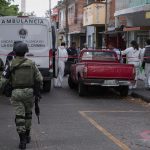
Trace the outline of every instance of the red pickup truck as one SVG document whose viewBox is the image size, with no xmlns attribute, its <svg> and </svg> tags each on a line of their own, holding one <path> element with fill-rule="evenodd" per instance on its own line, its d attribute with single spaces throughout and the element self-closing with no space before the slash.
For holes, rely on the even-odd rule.
<svg viewBox="0 0 150 150">
<path fill-rule="evenodd" d="M 134 65 L 128 64 L 124 64 L 120 63 L 115 52 L 111 50 L 82 50 L 79 57 L 78 62 L 72 65 L 71 66 L 70 70 L 71 72 L 68 78 L 68 83 L 70 88 L 73 89 L 73 88 L 78 87 L 78 92 L 79 96 L 84 96 L 87 92 L 87 87 L 96 85 L 108 87 L 113 87 L 119 91 L 121 96 L 127 96 L 128 94 L 129 86 L 135 83 L 135 70 Z"/>
</svg>

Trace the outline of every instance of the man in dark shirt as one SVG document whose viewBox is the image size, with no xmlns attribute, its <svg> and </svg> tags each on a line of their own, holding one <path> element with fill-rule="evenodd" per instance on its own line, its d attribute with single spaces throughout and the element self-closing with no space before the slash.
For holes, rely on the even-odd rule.
<svg viewBox="0 0 150 150">
<path fill-rule="evenodd" d="M 68 55 L 68 61 L 73 62 L 74 64 L 74 62 L 77 58 L 78 57 L 78 53 L 76 47 L 76 43 L 74 42 L 72 42 L 71 45 L 72 46 L 67 49 Z"/>
<path fill-rule="evenodd" d="M 65 67 L 64 76 L 67 76 L 65 75 L 70 74 L 70 70 L 71 64 L 75 63 L 75 59 L 76 61 L 78 57 L 78 53 L 76 47 L 76 43 L 74 42 L 72 42 L 71 45 L 67 50 L 68 55 L 68 59 L 66 63 L 65 61 Z"/>
</svg>

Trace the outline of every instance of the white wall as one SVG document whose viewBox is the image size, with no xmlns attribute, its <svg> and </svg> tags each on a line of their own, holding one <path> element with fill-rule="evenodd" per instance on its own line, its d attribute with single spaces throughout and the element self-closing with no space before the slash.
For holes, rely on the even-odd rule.
<svg viewBox="0 0 150 150">
<path fill-rule="evenodd" d="M 86 42 L 88 45 L 88 47 L 93 48 L 94 47 L 93 42 L 94 38 L 93 40 L 93 33 L 95 33 L 95 27 L 93 26 L 87 26 L 87 30 L 86 37 L 87 41 Z M 91 40 L 89 44 L 88 40 L 88 37 L 91 36 Z"/>
</svg>

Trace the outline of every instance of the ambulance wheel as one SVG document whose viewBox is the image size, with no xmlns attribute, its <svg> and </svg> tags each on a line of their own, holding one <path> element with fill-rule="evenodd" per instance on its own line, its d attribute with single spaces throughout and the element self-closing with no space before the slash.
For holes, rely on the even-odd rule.
<svg viewBox="0 0 150 150">
<path fill-rule="evenodd" d="M 51 88 L 51 80 L 49 81 L 44 81 L 43 84 L 43 91 L 46 92 L 50 92 Z"/>
</svg>

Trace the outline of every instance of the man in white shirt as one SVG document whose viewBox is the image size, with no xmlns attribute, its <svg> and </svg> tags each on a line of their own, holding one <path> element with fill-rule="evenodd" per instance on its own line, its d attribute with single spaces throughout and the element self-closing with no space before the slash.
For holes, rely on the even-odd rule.
<svg viewBox="0 0 150 150">
<path fill-rule="evenodd" d="M 140 50 L 138 45 L 136 41 L 134 40 L 130 42 L 131 46 L 131 47 L 128 48 L 123 51 L 121 51 L 122 55 L 126 55 L 127 59 L 127 63 L 129 64 L 133 64 L 135 67 L 136 74 L 135 79 L 136 83 L 135 84 L 132 88 L 136 88 L 137 86 L 137 81 L 139 73 L 140 63 L 140 54 L 141 50 Z"/>
<path fill-rule="evenodd" d="M 65 62 L 66 62 L 68 58 L 68 54 L 66 48 L 65 47 L 65 43 L 63 42 L 62 41 L 61 46 L 58 47 L 58 76 L 55 80 L 54 78 L 54 87 L 62 87 L 63 78 L 64 76 Z"/>
</svg>

